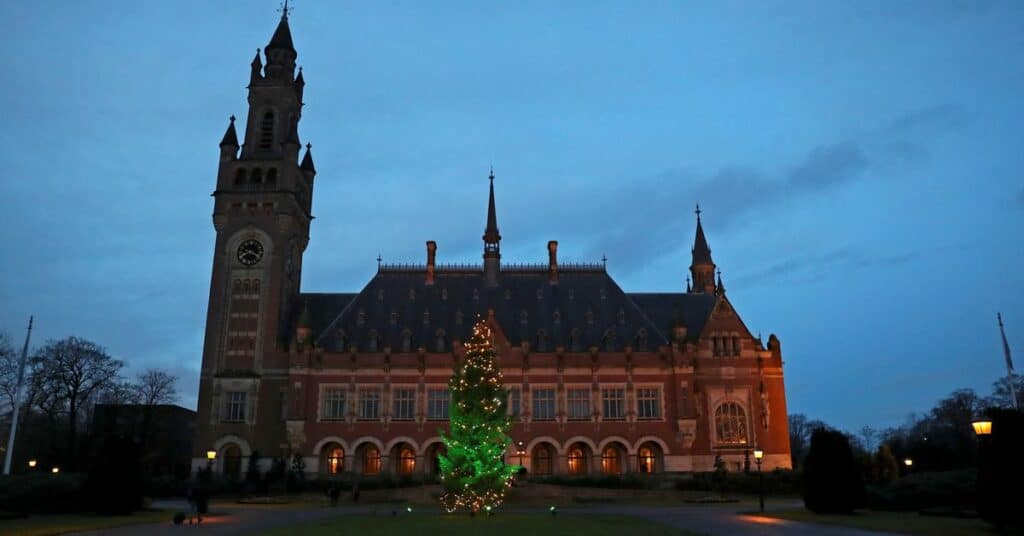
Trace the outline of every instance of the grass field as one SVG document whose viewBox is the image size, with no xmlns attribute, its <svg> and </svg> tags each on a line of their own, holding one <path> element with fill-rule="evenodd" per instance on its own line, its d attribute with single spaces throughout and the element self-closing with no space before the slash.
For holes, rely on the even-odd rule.
<svg viewBox="0 0 1024 536">
<path fill-rule="evenodd" d="M 915 512 L 889 512 L 861 511 L 851 515 L 821 515 L 810 512 L 803 508 L 794 508 L 767 512 L 761 515 L 794 521 L 835 525 L 861 529 L 905 534 L 926 535 L 962 536 L 994 533 L 989 525 L 978 519 L 967 519 L 927 516 L 922 516 Z"/>
<path fill-rule="evenodd" d="M 589 536 L 621 536 L 625 534 L 637 534 L 655 536 L 689 536 L 694 533 L 631 517 L 604 515 L 576 515 L 561 513 L 556 517 L 546 514 L 510 514 L 497 514 L 493 517 L 479 516 L 472 518 L 465 514 L 449 515 L 405 514 L 397 517 L 383 516 L 348 516 L 301 524 L 268 531 L 262 534 L 283 536 L 295 534 L 343 536 L 347 535 L 402 536 L 413 534 L 420 536 L 430 536 L 439 535 L 452 536 L 485 534 L 489 536 L 532 536 L 585 534 Z"/>
<path fill-rule="evenodd" d="M 138 524 L 165 522 L 171 523 L 172 512 L 153 510 L 140 512 L 125 516 L 104 516 L 84 514 L 65 514 L 41 516 L 35 516 L 19 519 L 0 521 L 0 534 L 9 534 L 21 536 L 44 536 L 62 534 L 70 532 L 93 530 Z"/>
</svg>

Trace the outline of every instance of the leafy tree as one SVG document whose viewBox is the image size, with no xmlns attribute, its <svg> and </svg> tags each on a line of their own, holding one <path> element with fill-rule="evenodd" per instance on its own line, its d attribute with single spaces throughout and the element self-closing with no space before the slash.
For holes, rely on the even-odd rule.
<svg viewBox="0 0 1024 536">
<path fill-rule="evenodd" d="M 863 503 L 865 492 L 859 465 L 855 459 L 847 436 L 839 431 L 821 428 L 812 433 L 810 447 L 804 464 L 804 501 L 807 508 L 816 513 L 852 513 L 854 509 Z"/>
<path fill-rule="evenodd" d="M 440 434 L 448 452 L 439 458 L 442 480 L 445 491 L 442 497 L 443 507 L 450 512 L 466 507 L 472 512 L 500 505 L 518 467 L 504 464 L 503 455 L 511 441 L 508 433 L 512 424 L 506 413 L 506 392 L 503 387 L 502 376 L 491 341 L 491 330 L 483 320 L 478 319 L 473 329 L 473 335 L 465 345 L 466 353 L 465 361 L 449 382 L 451 392 L 450 415 L 450 432 Z"/>
<path fill-rule="evenodd" d="M 78 429 L 83 410 L 91 407 L 91 401 L 107 386 L 116 380 L 123 364 L 106 353 L 105 349 L 89 341 L 75 337 L 69 337 L 58 341 L 50 341 L 36 353 L 34 374 L 38 387 L 45 396 L 45 406 L 52 416 L 62 413 L 66 417 L 68 457 L 71 469 L 75 469 L 78 464 Z"/>
</svg>

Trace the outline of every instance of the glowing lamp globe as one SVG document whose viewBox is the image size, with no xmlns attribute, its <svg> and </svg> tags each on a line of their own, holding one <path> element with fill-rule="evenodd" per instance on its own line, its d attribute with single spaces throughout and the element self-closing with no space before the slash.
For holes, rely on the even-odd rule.
<svg viewBox="0 0 1024 536">
<path fill-rule="evenodd" d="M 206 453 L 207 459 L 211 461 L 215 460 L 217 455 L 216 451 L 212 450 L 208 450 Z"/>
<path fill-rule="evenodd" d="M 988 420 L 978 420 L 972 422 L 972 426 L 974 431 L 976 435 L 981 436 L 986 436 L 992 434 L 992 421 Z"/>
<path fill-rule="evenodd" d="M 31 468 L 35 468 L 37 465 L 37 460 L 32 459 L 28 461 L 28 466 Z"/>
<path fill-rule="evenodd" d="M 754 456 L 756 460 L 761 460 L 764 456 L 764 451 L 761 449 L 755 449 L 754 452 Z"/>
<path fill-rule="evenodd" d="M 59 473 L 60 470 L 59 467 L 53 467 L 51 470 L 52 473 L 55 474 Z"/>
<path fill-rule="evenodd" d="M 913 461 L 911 458 L 908 458 L 904 459 L 904 465 L 909 468 L 910 467 L 913 465 Z"/>
</svg>

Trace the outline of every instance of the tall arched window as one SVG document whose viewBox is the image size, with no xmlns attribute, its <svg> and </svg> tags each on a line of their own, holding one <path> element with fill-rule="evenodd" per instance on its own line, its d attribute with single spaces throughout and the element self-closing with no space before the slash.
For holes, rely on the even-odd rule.
<svg viewBox="0 0 1024 536">
<path fill-rule="evenodd" d="M 274 138 L 274 115 L 272 111 L 267 111 L 262 118 L 260 125 L 260 131 L 258 144 L 259 150 L 270 150 L 272 146 Z"/>
<path fill-rule="evenodd" d="M 550 475 L 552 472 L 552 452 L 551 447 L 543 444 L 537 446 L 534 451 L 533 460 L 533 473 L 539 475 Z"/>
<path fill-rule="evenodd" d="M 446 346 L 446 333 L 443 329 L 439 329 L 435 334 L 435 351 L 439 353 L 444 353 Z"/>
<path fill-rule="evenodd" d="M 725 402 L 717 407 L 715 411 L 715 421 L 718 443 L 730 445 L 744 445 L 748 443 L 746 417 L 745 412 L 739 404 L 734 402 Z"/>
<path fill-rule="evenodd" d="M 343 471 L 344 463 L 344 452 L 342 448 L 335 446 L 329 451 L 327 459 L 327 472 L 330 474 L 339 474 Z"/>
<path fill-rule="evenodd" d="M 571 448 L 568 454 L 568 473 L 575 475 L 586 474 L 586 459 L 582 448 L 576 446 Z"/>
<path fill-rule="evenodd" d="M 603 340 L 604 350 L 607 352 L 611 352 L 615 350 L 615 334 L 613 330 L 609 329 L 604 332 Z"/>
<path fill-rule="evenodd" d="M 403 447 L 399 454 L 398 473 L 401 475 L 411 475 L 415 468 L 416 456 L 413 450 L 407 447 Z"/>
<path fill-rule="evenodd" d="M 374 475 L 379 473 L 381 465 L 381 456 L 379 451 L 376 446 L 370 445 L 366 445 L 363 455 L 363 474 L 370 475 Z"/>
<path fill-rule="evenodd" d="M 602 453 L 602 471 L 607 474 L 621 474 L 621 453 L 615 446 L 607 446 Z"/>
<path fill-rule="evenodd" d="M 582 346 L 581 335 L 579 330 L 574 328 L 570 334 L 570 351 L 578 352 L 582 350 Z"/>
<path fill-rule="evenodd" d="M 655 473 L 655 455 L 653 451 L 650 447 L 644 446 L 639 449 L 638 454 L 638 470 L 642 473 Z"/>
<path fill-rule="evenodd" d="M 367 352 L 377 352 L 378 350 L 379 340 L 377 331 L 372 329 L 368 332 L 367 339 Z"/>
<path fill-rule="evenodd" d="M 536 346 L 536 352 L 547 352 L 547 334 L 545 330 L 542 329 L 537 331 Z"/>
</svg>

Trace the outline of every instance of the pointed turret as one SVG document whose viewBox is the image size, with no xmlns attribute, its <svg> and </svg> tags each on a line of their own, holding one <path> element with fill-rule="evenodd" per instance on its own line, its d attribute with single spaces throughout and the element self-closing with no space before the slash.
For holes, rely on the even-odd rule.
<svg viewBox="0 0 1024 536">
<path fill-rule="evenodd" d="M 306 143 L 306 151 L 300 165 L 300 169 L 306 174 L 308 179 L 312 179 L 316 172 L 316 171 L 311 154 L 311 143 Z"/>
<path fill-rule="evenodd" d="M 299 100 L 301 103 L 305 84 L 302 68 L 300 65 L 298 75 L 295 80 L 295 85 Z"/>
<path fill-rule="evenodd" d="M 497 284 L 498 273 L 500 269 L 500 241 L 501 237 L 496 222 L 496 213 L 494 187 L 494 174 L 492 168 L 489 175 L 490 184 L 487 221 L 485 231 L 483 236 L 484 246 L 484 266 L 485 274 L 488 284 L 495 287 Z"/>
<path fill-rule="evenodd" d="M 236 131 L 234 123 L 236 119 L 234 115 L 231 115 L 229 125 L 220 143 L 221 155 L 222 160 L 234 160 L 237 156 L 239 145 Z"/>
<path fill-rule="evenodd" d="M 253 84 L 263 80 L 263 76 L 262 72 L 263 68 L 260 49 L 258 48 L 251 64 L 251 69 L 250 84 Z"/>
<path fill-rule="evenodd" d="M 692 255 L 692 261 L 690 269 L 693 280 L 693 285 L 690 292 L 711 294 L 716 292 L 715 273 L 715 267 L 702 225 L 700 208 L 698 204 L 696 208 L 697 224 L 694 245 L 691 251 Z"/>
<path fill-rule="evenodd" d="M 718 277 L 716 287 L 716 295 L 723 296 L 725 295 L 725 288 L 722 279 L 721 273 L 720 269 L 717 273 Z"/>
<path fill-rule="evenodd" d="M 289 9 L 286 2 L 282 11 L 282 17 L 270 41 L 264 49 L 267 59 L 265 73 L 267 78 L 290 81 L 293 79 L 297 54 L 293 42 L 288 21 L 288 15 Z"/>
</svg>

